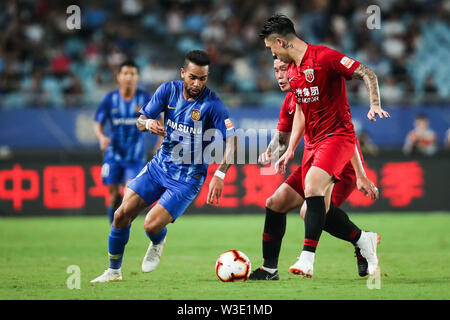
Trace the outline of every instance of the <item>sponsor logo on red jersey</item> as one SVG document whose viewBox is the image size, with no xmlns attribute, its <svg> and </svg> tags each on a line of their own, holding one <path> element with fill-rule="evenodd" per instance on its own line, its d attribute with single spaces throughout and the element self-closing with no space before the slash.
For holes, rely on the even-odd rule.
<svg viewBox="0 0 450 320">
<path fill-rule="evenodd" d="M 352 66 L 355 61 L 352 59 L 348 57 L 344 56 L 341 60 L 340 63 L 343 65 L 348 69 Z"/>
</svg>

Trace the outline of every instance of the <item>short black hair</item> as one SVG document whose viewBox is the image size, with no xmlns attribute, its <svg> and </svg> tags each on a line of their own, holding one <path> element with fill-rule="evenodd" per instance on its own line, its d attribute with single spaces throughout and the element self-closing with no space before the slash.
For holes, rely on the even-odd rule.
<svg viewBox="0 0 450 320">
<path fill-rule="evenodd" d="M 125 66 L 132 67 L 136 68 L 138 74 L 139 72 L 139 68 L 137 64 L 136 65 L 135 61 L 131 60 L 126 60 L 122 62 L 119 67 L 118 72 L 120 73 L 123 67 Z"/>
<path fill-rule="evenodd" d="M 186 53 L 185 58 L 184 64 L 184 68 L 186 68 L 189 62 L 191 62 L 199 66 L 209 66 L 211 62 L 209 55 L 205 51 L 201 50 L 193 50 Z"/>
<path fill-rule="evenodd" d="M 275 14 L 269 18 L 265 21 L 259 35 L 260 39 L 264 40 L 272 34 L 278 34 L 283 37 L 290 35 L 297 36 L 294 26 L 293 22 L 285 15 L 279 14 Z"/>
</svg>

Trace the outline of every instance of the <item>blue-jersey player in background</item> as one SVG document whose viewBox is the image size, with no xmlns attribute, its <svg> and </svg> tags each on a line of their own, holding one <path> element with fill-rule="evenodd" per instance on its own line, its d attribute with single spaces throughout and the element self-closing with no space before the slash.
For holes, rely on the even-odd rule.
<svg viewBox="0 0 450 320">
<path fill-rule="evenodd" d="M 204 139 L 203 135 L 206 131 L 213 130 L 226 141 L 225 150 L 222 161 L 210 182 L 207 203 L 217 205 L 223 188 L 223 180 L 229 167 L 236 160 L 237 139 L 233 125 L 230 120 L 225 106 L 215 94 L 206 87 L 209 71 L 210 57 L 203 51 L 196 50 L 187 52 L 181 74 L 182 81 L 173 81 L 162 84 L 157 90 L 148 104 L 140 110 L 141 115 L 136 124 L 140 131 L 147 131 L 165 137 L 156 155 L 127 186 L 122 203 L 115 213 L 108 244 L 110 266 L 106 271 L 91 282 L 105 282 L 122 280 L 121 267 L 124 250 L 129 238 L 129 231 L 132 222 L 142 210 L 157 201 L 147 214 L 144 223 L 144 229 L 151 241 L 142 264 L 142 271 L 147 272 L 154 270 L 158 264 L 166 239 L 167 225 L 181 216 L 196 196 L 205 180 L 208 165 L 203 158 L 203 152 L 210 142 L 211 137 Z M 165 125 L 157 120 L 162 112 L 164 113 Z"/>
<path fill-rule="evenodd" d="M 138 67 L 132 60 L 121 63 L 117 76 L 117 80 L 119 84 L 119 88 L 107 94 L 100 104 L 95 115 L 95 120 L 94 131 L 99 141 L 101 150 L 104 151 L 104 160 L 101 172 L 103 183 L 108 186 L 109 196 L 108 216 L 111 224 L 112 223 L 115 210 L 120 206 L 122 199 L 120 190 L 122 185 L 135 177 L 141 170 L 145 164 L 145 151 L 143 135 L 141 131 L 137 129 L 135 124 L 139 114 L 140 109 L 147 104 L 151 97 L 148 93 L 138 88 L 139 72 Z M 107 137 L 104 132 L 104 127 L 107 123 L 110 127 L 110 133 Z"/>
</svg>

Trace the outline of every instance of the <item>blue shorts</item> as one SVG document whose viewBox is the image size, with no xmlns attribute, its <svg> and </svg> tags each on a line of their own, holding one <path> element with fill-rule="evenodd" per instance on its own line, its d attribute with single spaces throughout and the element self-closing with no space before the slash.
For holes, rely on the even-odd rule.
<svg viewBox="0 0 450 320">
<path fill-rule="evenodd" d="M 158 203 L 164 207 L 170 214 L 175 221 L 178 217 L 182 215 L 198 194 L 204 182 L 205 177 L 200 175 L 199 179 L 194 178 L 187 182 L 174 180 L 167 176 L 161 167 L 153 160 L 145 166 L 135 179 L 132 180 L 127 186 L 139 195 L 147 204 L 151 205 L 159 199 Z"/>
<path fill-rule="evenodd" d="M 101 171 L 102 180 L 105 185 L 116 184 L 123 184 L 132 179 L 136 177 L 145 165 L 145 162 L 135 162 L 131 163 L 114 161 L 115 160 L 104 160 Z"/>
</svg>

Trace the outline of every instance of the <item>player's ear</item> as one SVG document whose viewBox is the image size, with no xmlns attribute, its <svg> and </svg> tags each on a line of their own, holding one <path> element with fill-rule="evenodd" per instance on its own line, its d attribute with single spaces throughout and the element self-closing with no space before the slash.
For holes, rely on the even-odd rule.
<svg viewBox="0 0 450 320">
<path fill-rule="evenodd" d="M 184 68 L 180 68 L 180 74 L 182 79 L 184 80 L 185 75 L 185 71 Z"/>
<path fill-rule="evenodd" d="M 287 43 L 288 42 L 284 39 L 277 37 L 276 40 L 276 42 L 280 47 L 285 48 Z"/>
</svg>

